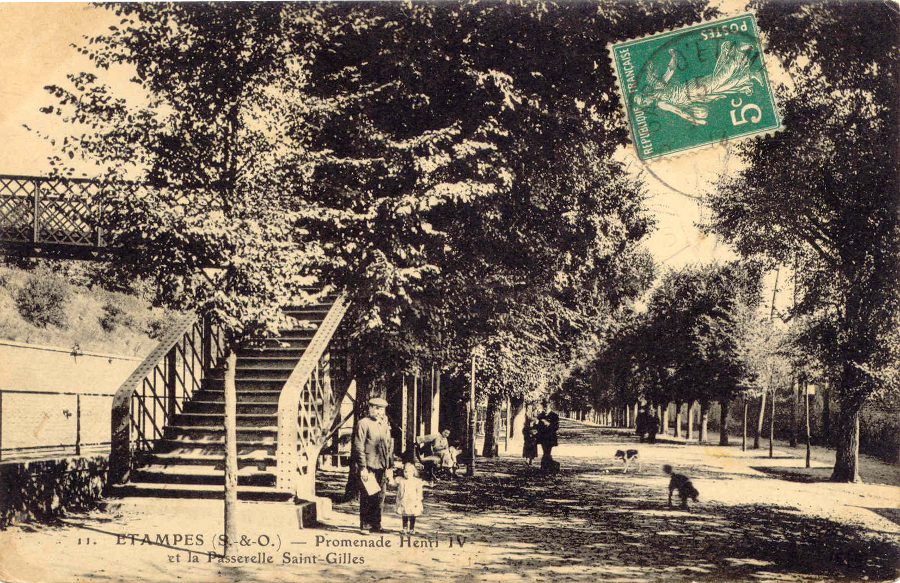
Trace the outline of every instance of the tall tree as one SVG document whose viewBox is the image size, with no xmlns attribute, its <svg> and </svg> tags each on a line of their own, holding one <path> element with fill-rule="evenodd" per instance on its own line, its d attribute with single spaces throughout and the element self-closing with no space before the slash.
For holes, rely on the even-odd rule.
<svg viewBox="0 0 900 583">
<path fill-rule="evenodd" d="M 762 3 L 758 13 L 761 29 L 768 31 L 771 51 L 784 61 L 795 86 L 782 88 L 785 131 L 738 147 L 746 169 L 724 180 L 708 199 L 714 213 L 709 226 L 745 254 L 764 253 L 788 265 L 797 259 L 801 265 L 796 312 L 814 317 L 811 333 L 824 368 L 837 371 L 836 389 L 840 403 L 838 450 L 832 480 L 858 481 L 859 409 L 873 393 L 898 387 L 897 329 L 900 318 L 898 207 L 898 166 L 900 126 L 900 17 L 892 6 L 872 2 L 848 3 Z M 819 38 L 814 44 L 799 39 Z"/>
<path fill-rule="evenodd" d="M 302 305 L 310 300 L 302 285 L 314 282 L 309 276 L 322 250 L 296 229 L 296 219 L 268 195 L 275 186 L 270 180 L 273 145 L 267 138 L 285 98 L 277 89 L 277 80 L 285 76 L 292 46 L 284 41 L 284 10 L 279 4 L 141 4 L 99 5 L 121 17 L 120 23 L 78 47 L 95 65 L 98 71 L 69 74 L 69 85 L 47 87 L 58 103 L 42 110 L 63 115 L 73 131 L 56 139 L 63 154 L 52 161 L 59 173 L 70 174 L 69 159 L 82 158 L 101 166 L 103 224 L 109 243 L 122 251 L 115 258 L 134 277 L 153 281 L 156 303 L 204 315 L 221 324 L 227 336 L 225 528 L 227 553 L 236 552 L 235 504 L 237 479 L 234 415 L 234 350 L 245 338 L 273 334 L 288 321 L 280 309 L 289 304 Z M 138 97 L 128 100 L 100 78 L 110 67 L 134 71 L 129 88 Z"/>
<path fill-rule="evenodd" d="M 297 98 L 280 131 L 285 145 L 277 180 L 290 186 L 291 203 L 309 209 L 302 226 L 333 255 L 322 276 L 350 290 L 368 310 L 362 319 L 373 329 L 384 327 L 395 338 L 411 339 L 410 326 L 431 309 L 446 314 L 441 342 L 463 372 L 464 355 L 476 344 L 488 345 L 503 334 L 502 318 L 511 311 L 507 303 L 528 286 L 543 286 L 556 298 L 583 280 L 608 289 L 610 296 L 627 296 L 631 283 L 626 266 L 636 241 L 647 233 L 651 223 L 644 210 L 642 189 L 610 155 L 627 139 L 611 69 L 596 51 L 617 35 L 616 27 L 648 29 L 678 25 L 696 18 L 703 4 L 638 3 L 627 10 L 613 3 L 598 5 L 511 2 L 484 5 L 464 3 L 325 4 L 317 18 L 321 33 L 307 41 L 311 56 L 293 77 Z M 450 297 L 469 309 L 446 305 Z M 559 47 L 549 55 L 544 46 Z"/>
</svg>

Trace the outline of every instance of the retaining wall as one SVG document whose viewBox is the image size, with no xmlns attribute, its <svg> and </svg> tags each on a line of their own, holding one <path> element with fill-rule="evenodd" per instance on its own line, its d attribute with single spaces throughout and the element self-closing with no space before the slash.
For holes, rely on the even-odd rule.
<svg viewBox="0 0 900 583">
<path fill-rule="evenodd" d="M 94 508 L 99 500 L 106 485 L 108 465 L 108 455 L 91 457 L 72 457 L 59 459 L 23 462 L 12 462 L 0 464 L 0 527 L 33 520 L 46 521 L 64 515 L 66 511 L 82 511 Z"/>
</svg>

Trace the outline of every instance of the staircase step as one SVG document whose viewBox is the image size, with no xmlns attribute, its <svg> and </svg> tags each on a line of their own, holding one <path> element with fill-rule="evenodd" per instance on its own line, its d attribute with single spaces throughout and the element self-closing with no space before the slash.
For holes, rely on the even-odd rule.
<svg viewBox="0 0 900 583">
<path fill-rule="evenodd" d="M 255 390 L 242 390 L 239 384 L 236 393 L 238 406 L 244 405 L 263 404 L 273 404 L 277 405 L 281 389 Z M 185 407 L 189 407 L 193 402 L 202 403 L 224 403 L 224 388 L 217 389 L 209 389 L 196 393 L 193 401 L 188 403 Z"/>
<path fill-rule="evenodd" d="M 235 371 L 235 376 L 236 380 L 241 381 L 245 380 L 250 381 L 258 381 L 281 380 L 282 382 L 288 378 L 294 367 L 286 368 L 254 368 L 238 367 Z M 210 375 L 209 380 L 212 383 L 224 381 L 224 370 L 220 369 L 215 371 Z"/>
<path fill-rule="evenodd" d="M 322 305 L 320 306 L 308 307 L 300 309 L 285 310 L 286 315 L 299 321 L 321 322 L 326 316 L 332 305 Z"/>
<path fill-rule="evenodd" d="M 223 427 L 225 418 L 224 410 L 220 412 L 195 412 L 183 413 L 175 415 L 171 424 L 175 426 L 181 426 L 194 428 L 203 427 Z M 236 413 L 236 419 L 238 429 L 251 427 L 260 428 L 277 426 L 277 411 L 273 414 L 248 414 Z"/>
<path fill-rule="evenodd" d="M 248 370 L 255 369 L 284 369 L 293 370 L 302 355 L 295 357 L 291 355 L 285 356 L 247 353 L 242 351 L 237 358 L 237 369 L 244 369 Z"/>
<path fill-rule="evenodd" d="M 135 496 L 142 497 L 178 498 L 209 499 L 224 499 L 223 486 L 211 485 L 128 483 L 123 485 L 115 485 L 110 487 L 109 492 L 110 496 L 117 497 Z M 238 499 L 250 501 L 273 501 L 282 502 L 292 500 L 293 496 L 289 493 L 278 490 L 272 487 L 254 486 L 239 486 L 237 494 Z"/>
<path fill-rule="evenodd" d="M 178 448 L 172 451 L 152 454 L 147 463 L 158 466 L 197 465 L 210 466 L 218 468 L 223 468 L 225 455 L 224 450 L 211 453 L 205 450 L 200 451 L 196 448 Z M 276 457 L 264 450 L 257 449 L 238 453 L 238 467 L 270 468 L 276 466 Z"/>
<path fill-rule="evenodd" d="M 157 441 L 157 453 L 174 455 L 178 453 L 217 456 L 224 456 L 224 438 L 207 437 L 202 439 L 181 436 L 173 439 L 163 439 Z M 249 436 L 243 436 L 239 434 L 237 444 L 238 455 L 264 455 L 275 456 L 277 445 L 275 439 L 255 439 Z"/>
<path fill-rule="evenodd" d="M 174 425 L 165 426 L 164 435 L 165 439 L 172 439 L 178 437 L 185 437 L 192 440 L 209 438 L 210 439 L 224 439 L 224 427 L 197 427 Z M 242 439 L 264 441 L 268 438 L 274 442 L 277 436 L 277 426 L 253 427 L 242 427 L 238 426 L 236 430 L 239 442 Z"/>
<path fill-rule="evenodd" d="M 286 378 L 282 379 L 262 378 L 264 379 L 243 378 L 241 379 L 236 379 L 236 391 L 239 393 L 260 393 L 273 392 L 276 394 L 280 393 L 285 383 Z M 211 378 L 207 387 L 204 391 L 210 393 L 217 393 L 224 394 L 224 378 L 217 379 Z"/>
<path fill-rule="evenodd" d="M 280 331 L 279 336 L 266 339 L 266 346 L 269 346 L 269 342 L 277 346 L 277 343 L 292 340 L 311 340 L 315 335 L 318 329 L 318 323 L 314 324 L 314 325 Z"/>
<path fill-rule="evenodd" d="M 242 401 L 239 395 L 236 410 L 238 415 L 273 415 L 277 414 L 278 404 L 276 398 L 264 403 Z M 201 401 L 196 399 L 186 404 L 184 414 L 203 413 L 213 413 L 224 414 L 224 399 L 218 401 L 212 400 L 205 400 Z"/>
<path fill-rule="evenodd" d="M 238 358 L 255 358 L 259 357 L 270 358 L 291 358 L 297 360 L 301 358 L 309 343 L 309 340 L 292 340 L 289 346 L 284 347 L 276 346 L 261 348 L 246 348 L 241 350 Z"/>
<path fill-rule="evenodd" d="M 166 466 L 148 465 L 132 472 L 130 481 L 136 483 L 151 483 L 209 485 L 224 485 L 225 480 L 224 471 L 211 466 L 193 465 Z M 274 472 L 260 471 L 253 467 L 243 467 L 238 470 L 238 486 L 274 486 L 276 479 Z"/>
</svg>

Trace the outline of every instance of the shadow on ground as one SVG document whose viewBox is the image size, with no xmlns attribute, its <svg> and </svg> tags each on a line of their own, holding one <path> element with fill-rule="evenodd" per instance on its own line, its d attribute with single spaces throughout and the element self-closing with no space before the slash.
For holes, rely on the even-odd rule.
<svg viewBox="0 0 900 583">
<path fill-rule="evenodd" d="M 754 466 L 752 469 L 766 474 L 770 476 L 793 482 L 806 483 L 812 483 L 829 482 L 832 474 L 832 468 L 791 468 L 759 467 Z"/>
<path fill-rule="evenodd" d="M 665 478 L 653 472 L 623 474 L 606 470 L 591 458 L 562 457 L 563 471 L 548 477 L 514 459 L 479 459 L 477 476 L 439 482 L 426 495 L 426 511 L 420 523 L 433 534 L 450 532 L 487 545 L 491 556 L 472 568 L 481 579 L 495 579 L 514 571 L 525 579 L 580 580 L 736 581 L 751 580 L 815 581 L 819 580 L 888 581 L 900 576 L 897 538 L 800 513 L 797 508 L 752 504 L 734 506 L 702 502 L 690 512 L 667 508 Z M 590 445 L 615 443 L 623 437 L 593 428 L 568 425 L 560 441 Z M 323 482 L 323 492 L 336 497 L 344 485 L 336 476 Z M 335 504 L 338 512 L 355 513 L 356 503 Z M 422 577 L 440 576 L 422 565 Z M 729 479 L 721 471 L 716 479 Z"/>
</svg>

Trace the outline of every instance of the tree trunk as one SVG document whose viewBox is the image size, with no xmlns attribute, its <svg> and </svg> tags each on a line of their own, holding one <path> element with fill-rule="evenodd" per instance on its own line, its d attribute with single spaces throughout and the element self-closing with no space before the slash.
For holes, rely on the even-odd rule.
<svg viewBox="0 0 900 583">
<path fill-rule="evenodd" d="M 743 428 L 742 437 L 742 451 L 746 451 L 747 441 L 747 427 L 748 417 L 749 401 L 745 398 L 743 404 L 743 417 L 742 430 Z"/>
<path fill-rule="evenodd" d="M 792 386 L 796 385 L 793 392 L 791 416 L 791 424 L 790 447 L 794 448 L 797 446 L 798 436 L 798 417 L 797 413 L 800 401 L 800 393 L 801 389 L 799 380 L 797 379 L 796 376 L 792 379 Z"/>
<path fill-rule="evenodd" d="M 372 383 L 368 377 L 357 376 L 356 393 L 356 398 L 354 404 L 354 410 L 352 430 L 352 435 L 355 436 L 359 420 L 365 417 L 367 413 L 366 407 L 370 398 L 370 387 Z M 352 461 L 349 468 L 348 477 L 342 501 L 345 502 L 352 500 L 357 496 L 360 483 L 359 473 L 360 469 Z M 351 460 L 356 458 L 357 452 L 355 439 L 351 439 Z M 360 372 L 366 369 L 363 367 L 359 367 Z"/>
<path fill-rule="evenodd" d="M 760 398 L 760 404 L 759 415 L 755 430 L 753 449 L 760 449 L 760 439 L 764 420 L 767 392 L 764 390 Z"/>
<path fill-rule="evenodd" d="M 225 404 L 224 426 L 225 454 L 224 497 L 224 528 L 225 539 L 224 552 L 228 557 L 239 554 L 239 543 L 236 519 L 238 475 L 237 460 L 236 427 L 236 396 L 235 373 L 237 357 L 233 348 L 229 346 L 225 366 L 224 390 Z"/>
<path fill-rule="evenodd" d="M 807 384 L 804 379 L 801 385 L 802 386 L 803 396 L 805 407 L 805 423 L 806 445 L 806 468 L 810 468 L 811 462 L 810 424 L 809 409 L 809 397 L 808 395 Z"/>
<path fill-rule="evenodd" d="M 485 435 L 483 447 L 482 456 L 488 458 L 499 457 L 500 418 L 501 404 L 501 399 L 495 395 L 491 395 L 488 399 L 485 423 Z"/>
<path fill-rule="evenodd" d="M 419 429 L 420 427 L 419 422 L 420 404 L 418 401 L 419 377 L 418 372 L 411 374 L 407 380 L 407 384 L 406 388 L 408 392 L 407 407 L 407 413 L 408 419 L 407 432 L 405 436 L 405 451 L 410 455 L 414 450 L 416 437 L 420 436 Z"/>
<path fill-rule="evenodd" d="M 669 419 L 669 402 L 667 401 L 662 407 L 663 412 L 661 418 L 660 435 L 668 435 Z"/>
<path fill-rule="evenodd" d="M 774 432 L 775 416 L 776 394 L 775 390 L 773 388 L 771 399 L 771 412 L 770 421 L 769 444 L 769 457 L 773 459 L 773 450 Z"/>
<path fill-rule="evenodd" d="M 687 405 L 687 434 L 686 439 L 689 441 L 693 439 L 693 414 L 695 403 L 694 401 L 689 401 Z"/>
<path fill-rule="evenodd" d="M 467 475 L 473 476 L 475 472 L 475 465 L 476 447 L 475 443 L 477 428 L 477 410 L 475 394 L 475 367 L 476 365 L 474 349 L 471 356 L 471 368 L 470 383 L 469 404 L 468 451 Z"/>
<path fill-rule="evenodd" d="M 701 401 L 700 406 L 700 421 L 699 442 L 704 443 L 708 441 L 708 427 L 709 405 L 709 401 Z"/>
<path fill-rule="evenodd" d="M 831 432 L 831 419 L 830 396 L 830 388 L 828 380 L 822 380 L 823 402 L 823 406 L 821 432 L 822 443 L 829 445 L 833 443 Z"/>
<path fill-rule="evenodd" d="M 858 472 L 859 424 L 859 412 L 858 407 L 853 409 L 843 403 L 837 419 L 837 444 L 836 459 L 831 480 L 837 482 L 844 482 L 857 483 L 861 481 Z"/>
<path fill-rule="evenodd" d="M 680 401 L 675 401 L 675 412 L 674 416 L 675 424 L 675 438 L 682 438 L 682 424 L 681 420 L 682 408 L 683 403 Z"/>
<path fill-rule="evenodd" d="M 726 398 L 721 400 L 720 405 L 720 430 L 719 445 L 725 446 L 729 444 L 728 433 L 728 414 L 729 410 L 730 400 Z"/>
</svg>

